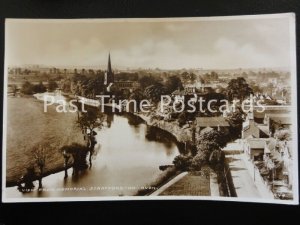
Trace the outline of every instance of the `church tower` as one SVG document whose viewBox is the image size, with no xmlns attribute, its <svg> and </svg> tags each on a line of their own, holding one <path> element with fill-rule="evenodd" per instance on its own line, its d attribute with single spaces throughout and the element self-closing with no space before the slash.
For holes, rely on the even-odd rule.
<svg viewBox="0 0 300 225">
<path fill-rule="evenodd" d="M 109 52 L 108 61 L 107 71 L 105 73 L 104 80 L 104 84 L 105 86 L 109 86 L 109 85 L 114 83 L 114 74 L 112 70 L 111 64 L 110 53 Z"/>
</svg>

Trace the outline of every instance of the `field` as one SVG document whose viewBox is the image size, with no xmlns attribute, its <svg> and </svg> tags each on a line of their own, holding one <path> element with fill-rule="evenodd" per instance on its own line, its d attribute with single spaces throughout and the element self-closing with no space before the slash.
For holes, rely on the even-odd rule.
<svg viewBox="0 0 300 225">
<path fill-rule="evenodd" d="M 44 114 L 43 107 L 43 102 L 37 100 L 32 97 L 23 97 L 19 98 L 13 97 L 8 97 L 7 102 L 7 133 L 6 166 L 6 185 L 9 186 L 15 185 L 17 180 L 23 175 L 25 174 L 27 167 L 35 165 L 35 159 L 32 151 L 35 147 L 40 145 L 45 146 L 46 159 L 45 172 L 48 174 L 63 169 L 64 161 L 60 149 L 63 145 L 67 145 L 73 142 L 83 143 L 83 137 L 80 130 L 75 126 L 76 113 L 57 113 L 54 106 L 48 108 L 48 112 Z"/>
</svg>

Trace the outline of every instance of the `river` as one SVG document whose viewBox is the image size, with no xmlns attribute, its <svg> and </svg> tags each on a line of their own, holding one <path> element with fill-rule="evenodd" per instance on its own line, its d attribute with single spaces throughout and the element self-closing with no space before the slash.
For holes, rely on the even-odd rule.
<svg viewBox="0 0 300 225">
<path fill-rule="evenodd" d="M 20 198 L 25 197 L 80 197 L 119 196 L 127 196 L 134 195 L 140 187 L 148 187 L 163 172 L 159 170 L 159 165 L 167 165 L 171 164 L 175 156 L 179 154 L 178 148 L 174 142 L 165 142 L 149 141 L 145 136 L 147 132 L 147 125 L 143 123 L 132 124 L 126 115 L 109 114 L 111 123 L 100 130 L 97 130 L 97 137 L 96 154 L 93 158 L 93 163 L 92 168 L 80 173 L 77 177 L 72 177 L 72 168 L 68 170 L 69 177 L 64 180 L 64 172 L 53 174 L 43 178 L 43 191 L 39 191 L 35 190 L 29 193 L 23 194 L 17 191 L 17 187 L 6 188 L 6 197 Z M 38 182 L 35 182 L 35 186 L 38 187 Z"/>
</svg>

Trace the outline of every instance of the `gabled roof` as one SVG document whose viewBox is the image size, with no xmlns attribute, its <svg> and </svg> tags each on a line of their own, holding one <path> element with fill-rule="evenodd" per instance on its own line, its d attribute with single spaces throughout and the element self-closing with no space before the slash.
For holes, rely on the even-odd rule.
<svg viewBox="0 0 300 225">
<path fill-rule="evenodd" d="M 269 135 L 269 127 L 265 125 L 257 125 L 257 126 L 261 132 L 265 135 L 269 137 L 270 133 Z"/>
<path fill-rule="evenodd" d="M 217 126 L 224 127 L 228 127 L 230 126 L 228 122 L 225 118 L 220 116 L 221 117 L 196 117 L 197 126 L 204 127 L 219 127 Z"/>
<path fill-rule="evenodd" d="M 260 137 L 259 134 L 259 128 L 254 123 L 250 121 L 249 125 L 243 129 L 243 137 L 247 138 L 247 137 L 251 136 L 255 138 L 259 138 Z"/>
<path fill-rule="evenodd" d="M 266 140 L 258 138 L 256 139 L 248 139 L 248 142 L 251 149 L 263 149 L 265 148 Z"/>
</svg>

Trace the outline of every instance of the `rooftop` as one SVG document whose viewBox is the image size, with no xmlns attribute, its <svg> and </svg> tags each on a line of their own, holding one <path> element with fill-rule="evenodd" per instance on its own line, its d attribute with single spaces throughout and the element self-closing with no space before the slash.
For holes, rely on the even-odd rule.
<svg viewBox="0 0 300 225">
<path fill-rule="evenodd" d="M 270 109 L 272 108 L 267 108 L 262 112 L 256 112 L 258 111 L 254 110 L 254 117 L 257 118 L 264 118 L 265 114 L 282 114 L 287 116 L 288 114 L 289 116 L 290 111 L 289 109 L 282 107 L 283 108 L 278 108 Z"/>
<path fill-rule="evenodd" d="M 217 126 L 223 127 L 227 127 L 231 126 L 229 124 L 224 117 L 196 117 L 196 121 L 198 126 L 203 127 L 219 127 Z"/>
<path fill-rule="evenodd" d="M 248 139 L 248 142 L 251 149 L 264 149 L 266 142 L 266 140 L 259 138 L 255 139 Z"/>
</svg>

